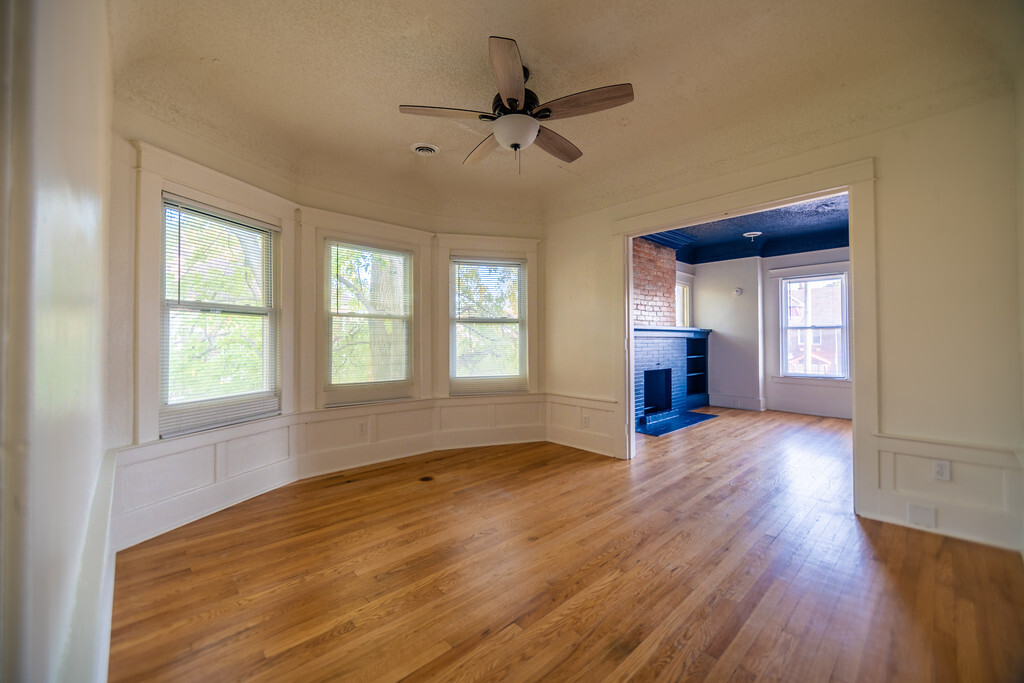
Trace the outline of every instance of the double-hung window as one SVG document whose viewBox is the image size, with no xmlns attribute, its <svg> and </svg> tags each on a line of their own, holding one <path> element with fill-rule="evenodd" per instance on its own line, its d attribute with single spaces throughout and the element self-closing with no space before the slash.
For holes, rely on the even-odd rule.
<svg viewBox="0 0 1024 683">
<path fill-rule="evenodd" d="M 843 273 L 805 277 L 782 278 L 780 282 L 781 305 L 781 363 L 783 376 L 845 379 L 849 378 L 849 346 L 847 292 L 847 277 Z"/>
<path fill-rule="evenodd" d="M 407 398 L 413 394 L 412 253 L 327 240 L 325 244 L 325 292 L 326 356 L 324 364 L 326 406 Z"/>
<path fill-rule="evenodd" d="M 275 228 L 171 196 L 164 195 L 163 282 L 159 430 L 162 438 L 279 414 L 281 410 L 278 363 L 279 314 L 275 289 Z"/>
<path fill-rule="evenodd" d="M 675 293 L 675 324 L 679 327 L 691 327 L 693 318 L 692 309 L 692 294 L 693 276 L 685 273 L 677 272 L 676 276 Z"/>
<path fill-rule="evenodd" d="M 523 261 L 452 258 L 450 265 L 450 392 L 455 395 L 528 391 L 527 317 L 526 304 L 527 298 L 526 265 Z"/>
</svg>

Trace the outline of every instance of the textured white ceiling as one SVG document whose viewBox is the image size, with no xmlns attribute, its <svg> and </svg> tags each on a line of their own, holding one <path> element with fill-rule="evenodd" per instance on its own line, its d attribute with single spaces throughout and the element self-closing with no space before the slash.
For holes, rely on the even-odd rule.
<svg viewBox="0 0 1024 683">
<path fill-rule="evenodd" d="M 116 101 L 304 185 L 433 215 L 531 223 L 576 215 L 744 166 L 856 136 L 1011 91 L 1024 59 L 1024 4 L 1018 0 L 634 0 L 627 2 L 564 1 L 396 0 L 108 0 Z M 632 82 L 636 100 L 620 108 L 546 124 L 582 149 L 584 157 L 569 165 L 534 147 L 523 152 L 521 176 L 512 153 L 496 153 L 475 167 L 463 167 L 462 160 L 489 131 L 488 123 L 408 116 L 398 113 L 400 103 L 487 110 L 496 91 L 486 51 L 489 34 L 515 38 L 531 75 L 528 86 L 544 100 L 619 82 Z M 415 142 L 436 143 L 440 154 L 419 157 L 408 149 Z"/>
</svg>

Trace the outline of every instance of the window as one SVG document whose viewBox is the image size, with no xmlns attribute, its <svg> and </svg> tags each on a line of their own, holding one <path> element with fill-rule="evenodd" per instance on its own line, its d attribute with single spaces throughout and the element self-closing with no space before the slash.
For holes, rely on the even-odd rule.
<svg viewBox="0 0 1024 683">
<path fill-rule="evenodd" d="M 524 391 L 528 390 L 525 263 L 518 261 L 501 261 L 452 259 L 450 267 L 450 385 L 452 395 Z"/>
<path fill-rule="evenodd" d="M 675 287 L 675 324 L 679 327 L 690 327 L 692 324 L 692 276 L 682 273 L 677 273 L 677 281 Z"/>
<path fill-rule="evenodd" d="M 849 378 L 847 306 L 847 281 L 845 273 L 810 277 L 788 278 L 781 279 L 781 339 L 782 375 L 787 376 L 844 379 Z"/>
<path fill-rule="evenodd" d="M 275 233 L 269 228 L 233 215 L 164 195 L 163 303 L 162 309 L 159 431 L 161 438 L 273 415 L 280 413 L 280 397 L 278 373 L 278 313 L 275 294 Z"/>
<path fill-rule="evenodd" d="M 327 240 L 325 254 L 326 351 L 325 374 L 326 405 L 335 405 L 405 398 L 412 396 L 412 253 L 376 248 Z"/>
</svg>

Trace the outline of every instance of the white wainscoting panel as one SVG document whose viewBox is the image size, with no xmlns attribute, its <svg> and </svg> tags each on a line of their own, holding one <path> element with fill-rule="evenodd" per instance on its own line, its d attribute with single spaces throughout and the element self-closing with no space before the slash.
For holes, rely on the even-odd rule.
<svg viewBox="0 0 1024 683">
<path fill-rule="evenodd" d="M 495 426 L 499 427 L 518 426 L 535 426 L 544 424 L 544 414 L 545 400 L 535 400 L 530 402 L 506 403 L 495 407 Z"/>
<path fill-rule="evenodd" d="M 286 426 L 266 432 L 245 436 L 218 444 L 218 451 L 223 453 L 222 463 L 218 460 L 218 473 L 224 472 L 224 477 L 233 477 L 289 458 L 289 430 Z"/>
<path fill-rule="evenodd" d="M 134 510 L 214 484 L 216 480 L 216 448 L 213 444 L 202 447 L 159 456 L 149 460 L 143 460 L 125 465 L 119 472 L 124 493 L 123 508 L 127 511 Z"/>
<path fill-rule="evenodd" d="M 120 550 L 269 490 L 306 478 L 446 448 L 470 447 L 546 440 L 547 396 L 540 394 L 432 399 L 335 408 L 284 416 L 120 449 L 116 452 L 115 497 L 111 536 L 114 550 Z M 610 422 L 602 410 L 591 407 L 587 411 L 598 433 Z M 584 448 L 585 439 L 577 439 L 573 445 Z M 566 408 L 579 416 L 580 406 Z"/>
<path fill-rule="evenodd" d="M 1024 537 L 1024 470 L 1015 452 L 1001 449 L 887 436 L 878 436 L 878 513 L 870 517 L 912 527 L 910 507 L 935 509 L 935 524 L 930 530 L 951 536 L 1021 551 Z M 937 480 L 933 476 L 933 460 L 947 461 L 950 466 L 950 481 Z"/>
<path fill-rule="evenodd" d="M 616 401 L 548 394 L 547 437 L 548 441 L 614 457 L 625 457 L 625 433 L 626 417 L 622 414 L 621 405 Z"/>
</svg>

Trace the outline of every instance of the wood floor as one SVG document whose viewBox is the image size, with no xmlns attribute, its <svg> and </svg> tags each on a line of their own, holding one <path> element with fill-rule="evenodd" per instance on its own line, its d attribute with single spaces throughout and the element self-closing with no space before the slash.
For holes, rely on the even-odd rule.
<svg viewBox="0 0 1024 683">
<path fill-rule="evenodd" d="M 850 423 L 842 420 L 715 409 L 720 417 L 660 438 L 639 436 L 638 457 L 629 463 L 547 443 L 447 451 L 292 484 L 117 554 L 110 676 L 115 681 L 508 680 L 512 681 L 695 680 L 736 681 L 1016 681 L 1024 668 L 1024 563 L 1014 553 L 857 518 L 852 514 Z"/>
</svg>

